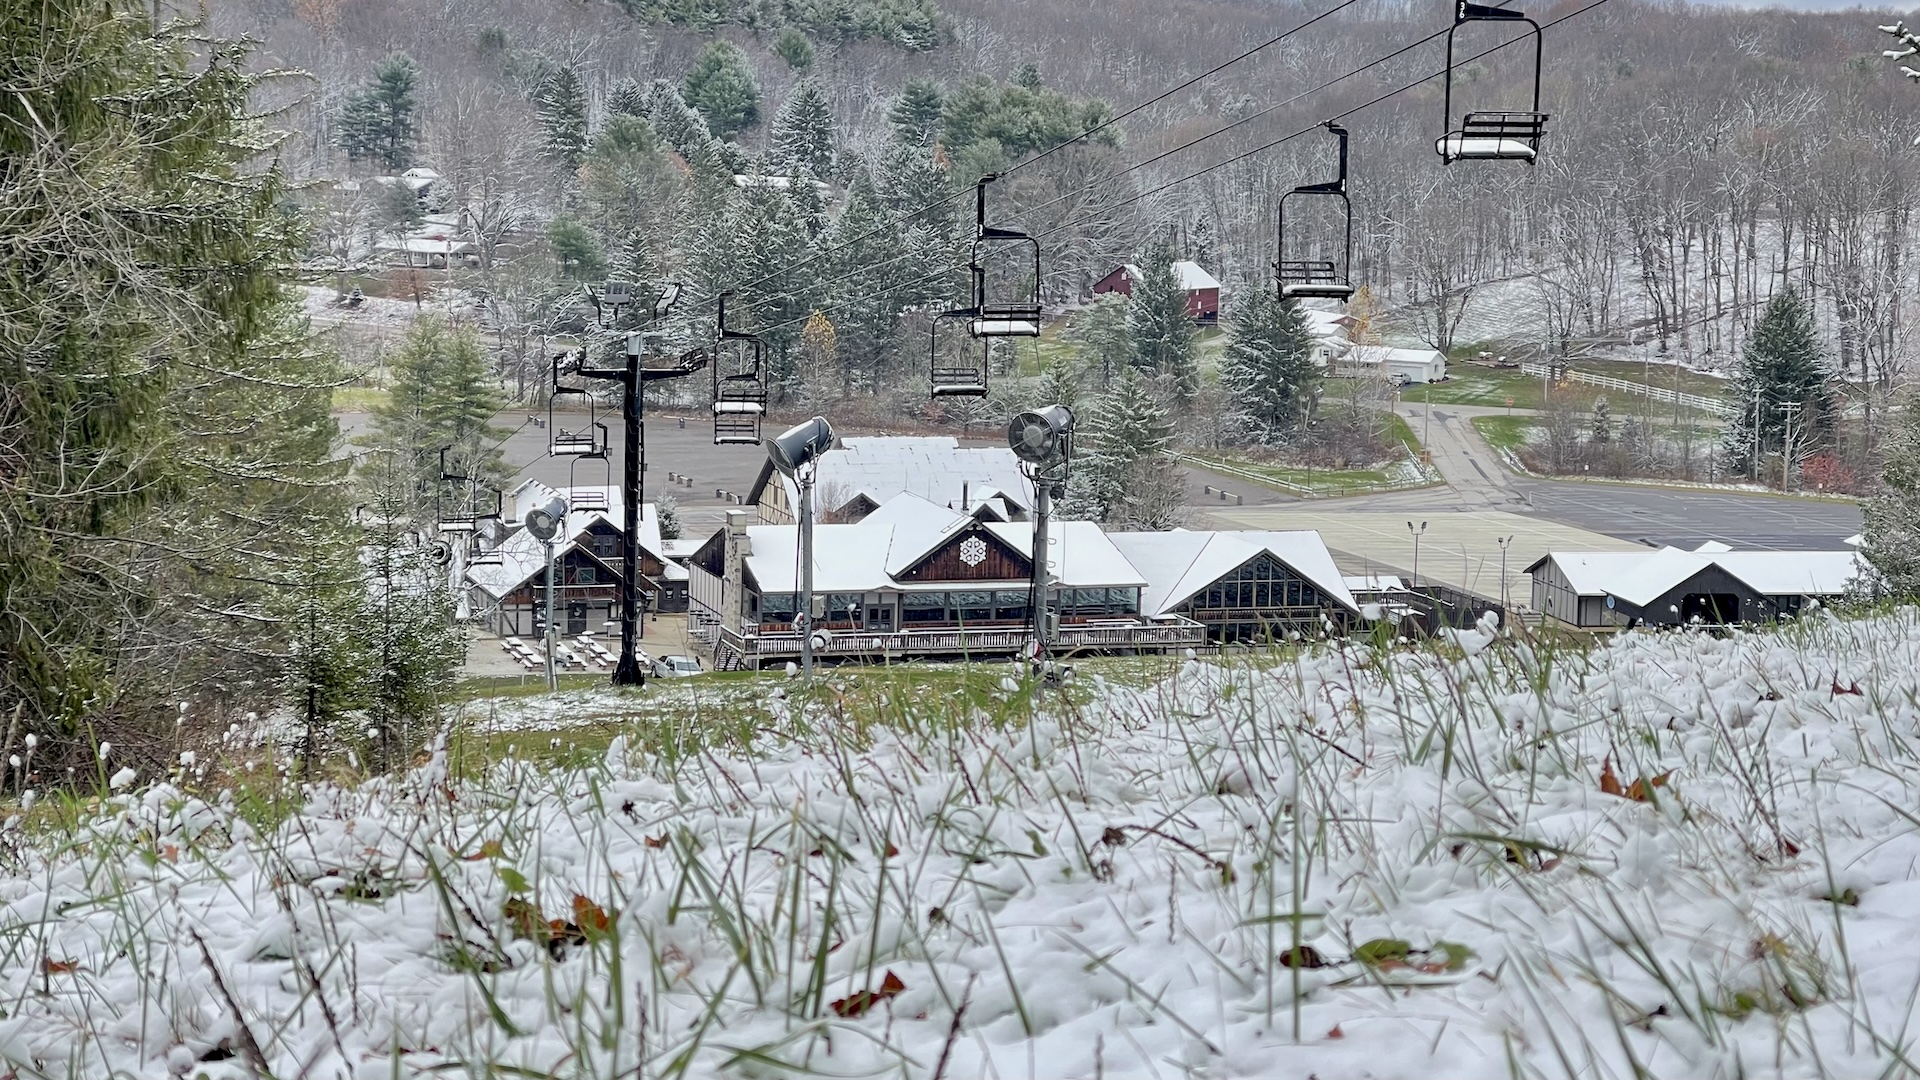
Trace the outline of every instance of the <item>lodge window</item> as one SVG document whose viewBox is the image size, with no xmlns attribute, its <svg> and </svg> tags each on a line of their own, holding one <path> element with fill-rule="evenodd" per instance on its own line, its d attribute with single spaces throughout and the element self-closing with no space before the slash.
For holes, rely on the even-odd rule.
<svg viewBox="0 0 1920 1080">
<path fill-rule="evenodd" d="M 581 565 L 575 568 L 574 577 L 574 583 L 578 585 L 592 585 L 597 584 L 597 568 L 591 565 Z"/>
<path fill-rule="evenodd" d="M 904 593 L 901 598 L 902 614 L 902 623 L 906 625 L 947 622 L 946 593 Z"/>
<path fill-rule="evenodd" d="M 1260 558 L 1225 577 L 1194 597 L 1193 607 L 1205 609 L 1248 609 L 1322 607 L 1322 599 L 1311 585 L 1270 558 Z"/>
</svg>

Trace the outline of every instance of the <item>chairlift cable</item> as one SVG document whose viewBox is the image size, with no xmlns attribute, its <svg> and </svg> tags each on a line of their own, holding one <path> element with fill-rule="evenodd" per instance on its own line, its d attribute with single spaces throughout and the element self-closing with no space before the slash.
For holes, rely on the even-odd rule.
<svg viewBox="0 0 1920 1080">
<path fill-rule="evenodd" d="M 1442 68 L 1294 132 L 1139 193 L 1098 212 L 1100 216 L 1160 193 L 1214 171 L 1322 129 L 1327 120 L 1339 121 L 1446 74 L 1447 68 Z M 1295 96 L 1291 101 L 1365 71 L 1448 33 L 1443 29 L 1404 48 Z M 904 284 L 908 287 L 933 282 L 946 275 L 966 270 L 969 264 L 959 263 L 924 275 Z M 1541 24 L 1542 31 L 1605 5 L 1609 0 L 1595 0 L 1585 6 Z M 1085 217 L 1062 223 L 1035 236 L 1042 239 L 1093 221 L 1094 217 Z M 1087 192 L 1097 185 L 1134 170 L 1130 169 L 1089 183 L 1054 201 L 1058 202 Z M 1518 38 L 1488 48 L 1460 63 L 1471 63 L 1525 39 Z M 764 328 L 759 332 L 767 334 L 804 323 L 807 317 L 792 319 Z M 905 261 L 912 256 L 902 255 L 863 269 L 868 272 Z M 851 305 L 852 300 L 822 304 L 816 311 L 836 310 Z M 1154 159 L 1159 160 L 1207 138 L 1212 134 L 1201 136 Z M 1039 210 L 1053 202 L 1032 209 Z"/>
<path fill-rule="evenodd" d="M 1213 76 L 1293 36 L 1361 1 L 1343 0 L 1336 6 L 1173 87 L 1025 159 L 1003 170 L 1001 176 L 1009 175 L 1084 140 Z M 968 190 L 960 189 L 906 213 L 894 220 L 752 281 L 734 286 L 736 290 L 748 289 L 804 267 L 895 227 L 901 226 L 926 213 L 965 196 Z M 1434 38 L 1445 34 L 1444 30 L 1436 33 Z"/>
</svg>

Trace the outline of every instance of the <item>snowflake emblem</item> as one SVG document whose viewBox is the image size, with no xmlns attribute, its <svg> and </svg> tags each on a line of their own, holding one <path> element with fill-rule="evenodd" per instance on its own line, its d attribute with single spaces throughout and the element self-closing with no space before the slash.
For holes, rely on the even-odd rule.
<svg viewBox="0 0 1920 1080">
<path fill-rule="evenodd" d="M 976 567 L 987 559 L 988 551 L 987 544 L 980 538 L 976 536 L 963 541 L 958 550 L 961 561 L 970 567 Z"/>
</svg>

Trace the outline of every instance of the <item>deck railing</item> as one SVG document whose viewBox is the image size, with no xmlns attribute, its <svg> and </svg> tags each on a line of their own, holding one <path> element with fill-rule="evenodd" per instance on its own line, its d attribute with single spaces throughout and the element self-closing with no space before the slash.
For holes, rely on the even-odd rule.
<svg viewBox="0 0 1920 1080">
<path fill-rule="evenodd" d="M 815 650 L 820 657 L 842 657 L 906 655 L 953 655 L 978 656 L 1012 655 L 1024 649 L 1032 637 L 1025 627 L 947 628 L 891 631 L 832 631 L 824 648 Z M 1135 649 L 1164 650 L 1205 645 L 1207 636 L 1204 625 L 1181 616 L 1139 621 L 1105 620 L 1060 626 L 1055 646 L 1062 651 L 1085 649 Z M 801 650 L 801 636 L 790 631 L 743 633 L 734 627 L 719 627 L 719 638 L 748 658 L 798 657 Z"/>
</svg>

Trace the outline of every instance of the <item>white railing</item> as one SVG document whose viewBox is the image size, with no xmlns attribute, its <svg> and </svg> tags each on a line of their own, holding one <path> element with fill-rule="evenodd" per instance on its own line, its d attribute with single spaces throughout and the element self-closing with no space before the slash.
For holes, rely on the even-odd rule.
<svg viewBox="0 0 1920 1080">
<path fill-rule="evenodd" d="M 1725 400 L 1680 392 L 1673 389 L 1571 369 L 1566 369 L 1558 374 L 1574 382 L 1643 395 L 1665 403 L 1677 403 L 1687 407 L 1720 415 L 1729 415 L 1732 410 L 1731 404 Z M 1547 365 L 1528 363 L 1521 368 L 1524 374 L 1546 378 L 1554 377 L 1555 371 Z"/>
</svg>

